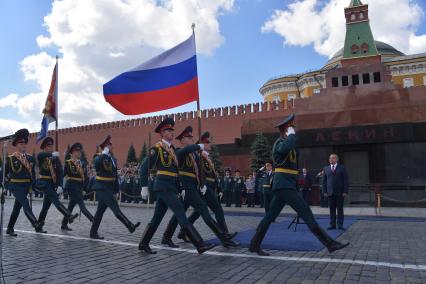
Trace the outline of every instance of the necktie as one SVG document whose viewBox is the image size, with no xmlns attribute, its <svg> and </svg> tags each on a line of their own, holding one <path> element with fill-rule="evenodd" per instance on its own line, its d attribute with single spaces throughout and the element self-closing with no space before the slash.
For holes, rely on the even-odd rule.
<svg viewBox="0 0 426 284">
<path fill-rule="evenodd" d="M 332 171 L 334 174 L 335 170 L 335 165 L 332 165 Z"/>
</svg>

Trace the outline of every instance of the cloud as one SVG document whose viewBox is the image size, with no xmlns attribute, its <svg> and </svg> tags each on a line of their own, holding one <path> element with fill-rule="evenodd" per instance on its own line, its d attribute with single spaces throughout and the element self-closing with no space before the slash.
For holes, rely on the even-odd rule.
<svg viewBox="0 0 426 284">
<path fill-rule="evenodd" d="M 0 108 L 13 107 L 17 107 L 18 94 L 10 94 L 0 99 Z"/>
<path fill-rule="evenodd" d="M 285 10 L 276 10 L 273 14 L 264 24 L 262 28 L 262 32 L 273 32 L 283 37 L 285 45 L 296 46 L 303 46 L 312 45 L 317 53 L 330 57 L 339 49 L 343 46 L 345 34 L 345 27 L 344 8 L 349 5 L 350 0 L 331 0 L 325 1 L 315 0 L 300 0 L 292 2 Z M 417 53 L 426 51 L 426 35 L 416 35 L 416 32 L 421 24 L 424 17 L 424 12 L 416 0 L 376 0 L 372 1 L 364 1 L 365 4 L 369 2 L 369 11 L 372 30 L 376 40 L 383 41 L 406 53 Z"/>
<path fill-rule="evenodd" d="M 234 7 L 234 0 L 103 0 L 99 1 L 89 0 L 54 0 L 50 13 L 44 19 L 45 35 L 39 35 L 36 40 L 40 49 L 39 53 L 29 55 L 20 62 L 25 81 L 34 82 L 37 87 L 31 94 L 10 95 L 0 100 L 0 107 L 12 107 L 17 109 L 21 120 L 28 121 L 28 125 L 38 125 L 32 130 L 38 131 L 41 118 L 41 112 L 49 89 L 55 58 L 47 53 L 53 49 L 57 49 L 61 55 L 59 61 L 59 97 L 60 127 L 65 127 L 91 123 L 96 123 L 125 118 L 105 102 L 102 93 L 102 85 L 121 72 L 128 70 L 166 49 L 171 47 L 186 39 L 191 33 L 191 24 L 196 23 L 197 51 L 209 56 L 226 41 L 221 34 L 218 18 L 225 13 L 231 12 Z"/>
</svg>

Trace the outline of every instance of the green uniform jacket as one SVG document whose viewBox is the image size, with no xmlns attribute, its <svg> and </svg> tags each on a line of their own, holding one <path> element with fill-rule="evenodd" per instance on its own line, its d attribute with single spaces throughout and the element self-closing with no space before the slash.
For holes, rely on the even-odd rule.
<svg viewBox="0 0 426 284">
<path fill-rule="evenodd" d="M 244 178 L 241 176 L 239 177 L 234 177 L 233 180 L 233 191 L 236 192 L 242 192 L 245 188 Z"/>
<path fill-rule="evenodd" d="M 298 152 L 296 148 L 296 134 L 290 134 L 286 139 L 281 137 L 277 139 L 273 146 L 272 153 L 274 164 L 275 171 L 273 181 L 272 188 L 273 190 L 292 189 L 297 189 L 298 165 Z"/>
<path fill-rule="evenodd" d="M 22 165 L 18 158 L 13 155 L 7 157 L 5 168 L 5 175 L 8 181 L 7 185 L 8 189 L 13 190 L 17 188 L 25 187 L 29 189 L 35 181 L 34 177 L 35 177 L 35 158 L 29 155 L 25 155 L 25 157 L 28 161 L 30 166 L 30 173 L 24 165 Z M 28 181 L 21 182 L 25 180 Z"/>
<path fill-rule="evenodd" d="M 114 192 L 118 192 L 118 184 L 117 167 L 117 163 L 116 159 L 109 155 L 105 154 L 99 154 L 94 159 L 94 163 L 96 171 L 96 176 L 92 188 L 94 190 L 110 189 L 114 191 Z"/>
<path fill-rule="evenodd" d="M 217 174 L 214 168 L 213 162 L 209 159 L 206 159 L 203 155 L 202 158 L 202 168 L 204 175 L 204 185 L 205 185 L 212 190 L 218 189 L 216 190 L 220 191 L 219 184 L 219 182 Z"/>
<path fill-rule="evenodd" d="M 274 174 L 273 171 L 269 177 L 268 172 L 264 172 L 262 173 L 261 184 L 261 188 L 264 190 L 272 190 L 273 178 L 274 178 Z"/>
<path fill-rule="evenodd" d="M 37 187 L 42 189 L 46 187 L 56 187 L 61 186 L 62 188 L 63 182 L 63 171 L 61 163 L 58 157 L 52 156 L 52 153 L 46 152 L 40 152 L 37 156 L 39 171 L 40 178 L 37 182 Z M 51 163 L 56 176 L 56 182 L 53 181 L 49 167 L 49 163 Z"/>
<path fill-rule="evenodd" d="M 184 190 L 197 190 L 199 186 L 196 169 L 199 169 L 197 164 L 198 160 L 197 156 L 194 152 L 201 150 L 198 145 L 194 144 L 195 145 L 190 145 L 181 149 L 177 149 L 176 152 L 178 158 L 179 168 L 179 172 L 180 180 Z M 192 160 L 189 155 L 193 155 L 194 159 Z M 192 162 L 195 161 L 195 164 Z"/>
<path fill-rule="evenodd" d="M 229 192 L 233 190 L 233 182 L 234 182 L 232 177 L 230 175 L 229 177 L 225 176 L 224 178 L 223 176 L 223 191 L 225 192 Z"/>
<path fill-rule="evenodd" d="M 65 187 L 66 189 L 75 190 L 81 190 L 83 187 L 88 178 L 87 177 L 84 170 L 82 165 L 80 164 L 81 169 L 82 173 L 80 172 L 75 164 L 72 160 L 67 160 L 65 163 L 64 168 L 64 172 L 66 180 Z"/>
<path fill-rule="evenodd" d="M 154 182 L 153 189 L 155 191 L 171 191 L 177 193 L 181 190 L 182 187 L 180 178 L 178 165 L 166 149 L 161 146 L 163 145 L 159 142 L 150 151 L 150 158 L 145 158 L 140 169 L 140 178 L 142 187 L 148 186 L 149 169 L 154 169 L 156 172 L 156 178 Z M 175 153 L 177 159 L 195 151 L 200 149 L 198 145 L 190 145 L 176 151 L 173 145 L 169 149 Z M 147 167 L 149 162 L 149 168 Z"/>
</svg>

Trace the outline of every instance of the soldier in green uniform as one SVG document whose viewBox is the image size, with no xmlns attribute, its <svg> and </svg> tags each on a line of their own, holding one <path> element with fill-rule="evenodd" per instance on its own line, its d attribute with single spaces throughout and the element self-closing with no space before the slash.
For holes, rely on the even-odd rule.
<svg viewBox="0 0 426 284">
<path fill-rule="evenodd" d="M 211 148 L 210 132 L 205 132 L 201 137 L 201 143 L 204 144 L 204 150 L 201 155 L 201 167 L 202 173 L 200 173 L 204 178 L 200 191 L 204 199 L 208 206 L 213 212 L 215 216 L 216 221 L 227 237 L 227 239 L 232 239 L 238 233 L 229 233 L 229 231 L 225 220 L 223 208 L 218 201 L 217 193 L 216 195 L 215 191 L 218 183 L 216 169 L 215 171 L 214 165 L 211 159 L 210 159 L 208 151 L 212 150 Z M 196 210 L 189 216 L 189 220 L 192 224 L 200 217 L 200 213 Z M 181 231 L 178 236 L 178 238 L 185 240 L 185 235 L 181 229 Z"/>
<path fill-rule="evenodd" d="M 207 225 L 214 233 L 225 247 L 235 246 L 239 245 L 227 238 L 223 231 L 214 220 L 211 216 L 205 203 L 202 199 L 199 193 L 200 183 L 199 167 L 198 166 L 199 161 L 195 153 L 197 151 L 204 150 L 204 144 L 193 144 L 192 126 L 188 126 L 177 138 L 182 143 L 182 148 L 176 150 L 176 154 L 178 159 L 179 169 L 179 174 L 183 189 L 181 196 L 183 197 L 185 211 L 191 206 L 197 211 L 198 211 Z M 170 221 L 163 235 L 162 244 L 165 244 L 171 247 L 179 247 L 173 243 L 172 238 L 178 223 L 175 214 Z"/>
<path fill-rule="evenodd" d="M 343 244 L 332 239 L 317 223 L 310 208 L 299 194 L 297 190 L 298 164 L 298 151 L 296 145 L 296 137 L 294 127 L 294 115 L 291 115 L 276 126 L 280 129 L 281 136 L 274 144 L 272 152 L 275 171 L 272 187 L 274 195 L 269 209 L 266 215 L 259 224 L 255 234 L 252 239 L 249 250 L 263 256 L 268 256 L 269 254 L 263 251 L 260 246 L 263 239 L 271 223 L 279 215 L 285 204 L 289 204 L 305 222 L 311 231 L 321 242 L 331 252 L 344 248 L 348 243 Z"/>
<path fill-rule="evenodd" d="M 78 217 L 78 214 L 72 215 L 72 213 L 59 201 L 58 194 L 63 193 L 62 185 L 63 183 L 63 170 L 59 158 L 59 152 L 53 152 L 53 140 L 51 137 L 47 137 L 42 141 L 40 148 L 42 151 L 37 155 L 37 159 L 39 168 L 39 178 L 37 182 L 37 188 L 42 190 L 44 194 L 43 204 L 39 216 L 38 221 L 42 227 L 43 226 L 49 209 L 52 203 L 65 218 L 68 223 L 72 223 L 74 219 Z"/>
<path fill-rule="evenodd" d="M 111 136 L 108 135 L 104 141 L 99 146 L 103 152 L 95 156 L 94 161 L 96 172 L 96 176 L 92 187 L 96 192 L 96 197 L 98 201 L 98 206 L 94 218 L 90 232 L 90 238 L 95 239 L 104 239 L 98 235 L 98 231 L 103 215 L 108 207 L 111 209 L 118 220 L 122 222 L 132 234 L 140 224 L 140 222 L 133 224 L 123 213 L 120 209 L 117 200 L 114 195 L 114 194 L 118 193 L 117 166 L 117 162 L 113 155 L 113 146 L 111 142 Z"/>
<path fill-rule="evenodd" d="M 272 166 L 272 162 L 268 161 L 265 165 L 265 170 L 262 177 L 261 181 L 264 201 L 263 202 L 265 210 L 265 213 L 269 213 L 268 212 L 270 208 L 270 204 L 273 196 L 272 186 L 272 183 L 274 175 Z"/>
<path fill-rule="evenodd" d="M 18 236 L 14 231 L 14 226 L 20 213 L 21 207 L 23 210 L 28 219 L 37 232 L 41 232 L 42 229 L 33 213 L 27 198 L 27 196 L 35 180 L 35 161 L 33 157 L 26 154 L 26 147 L 28 140 L 29 133 L 27 129 L 21 129 L 16 132 L 12 141 L 12 145 L 16 148 L 17 151 L 11 155 L 7 157 L 5 167 L 5 175 L 8 180 L 7 186 L 15 198 L 14 205 L 10 217 L 6 233 L 11 236 Z"/>
<path fill-rule="evenodd" d="M 242 194 L 245 189 L 245 187 L 244 178 L 239 174 L 241 173 L 239 169 L 235 170 L 235 175 L 233 181 L 233 190 L 234 200 L 236 207 L 241 207 L 242 198 Z"/>
<path fill-rule="evenodd" d="M 230 207 L 232 203 L 232 195 L 233 183 L 233 179 L 231 176 L 231 172 L 228 168 L 225 172 L 225 176 L 223 179 L 223 189 L 225 200 L 226 207 Z"/>
<path fill-rule="evenodd" d="M 80 143 L 76 143 L 71 146 L 69 151 L 70 157 L 65 163 L 64 168 L 64 172 L 66 180 L 65 186 L 65 190 L 69 196 L 69 200 L 68 209 L 71 213 L 77 203 L 81 211 L 88 219 L 91 222 L 93 222 L 94 217 L 88 210 L 85 205 L 83 199 L 83 195 L 82 193 L 84 185 L 88 178 L 86 173 L 84 170 L 83 165 L 80 159 L 81 157 L 81 152 L 83 148 Z M 63 218 L 62 222 L 61 229 L 67 231 L 71 231 L 72 229 L 68 227 L 68 223 L 66 218 Z"/>
<path fill-rule="evenodd" d="M 140 171 L 142 188 L 141 192 L 148 192 L 148 176 L 151 169 L 156 169 L 156 178 L 154 184 L 154 190 L 156 194 L 156 201 L 154 214 L 151 220 L 148 224 L 139 243 L 139 250 L 144 251 L 149 254 L 154 254 L 149 245 L 151 239 L 169 208 L 173 211 L 178 223 L 187 235 L 192 243 L 200 254 L 214 247 L 214 245 L 205 244 L 202 238 L 196 229 L 187 219 L 182 202 L 179 200 L 178 195 L 182 188 L 180 181 L 178 156 L 172 143 L 174 136 L 174 120 L 171 118 L 166 118 L 156 127 L 155 132 L 159 134 L 161 139 L 150 151 L 149 156 L 143 162 Z M 195 145 L 195 150 L 199 148 Z M 191 150 L 186 153 L 191 153 Z"/>
</svg>

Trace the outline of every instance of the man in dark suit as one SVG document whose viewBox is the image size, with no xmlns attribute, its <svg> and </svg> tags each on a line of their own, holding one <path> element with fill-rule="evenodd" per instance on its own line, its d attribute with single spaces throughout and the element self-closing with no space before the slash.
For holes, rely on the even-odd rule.
<svg viewBox="0 0 426 284">
<path fill-rule="evenodd" d="M 343 224 L 344 220 L 344 213 L 343 209 L 344 199 L 348 193 L 348 184 L 349 184 L 347 171 L 346 171 L 345 167 L 338 163 L 339 157 L 335 154 L 331 154 L 329 158 L 329 165 L 324 168 L 323 181 L 323 188 L 324 196 L 328 197 L 329 201 L 330 209 L 330 227 L 327 229 L 331 230 L 336 229 L 336 209 L 337 211 L 337 226 L 339 230 L 344 230 Z"/>
</svg>

